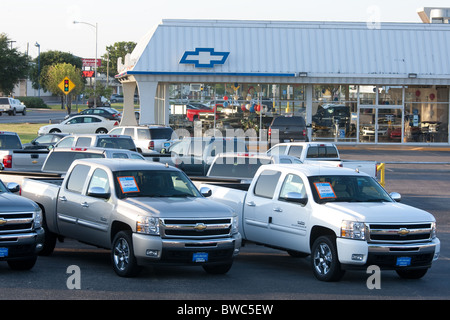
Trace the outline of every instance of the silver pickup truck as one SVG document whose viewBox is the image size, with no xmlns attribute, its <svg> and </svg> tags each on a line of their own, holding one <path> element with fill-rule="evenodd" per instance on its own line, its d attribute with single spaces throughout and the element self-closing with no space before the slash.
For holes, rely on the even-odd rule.
<svg viewBox="0 0 450 320">
<path fill-rule="evenodd" d="M 130 159 L 86 159 L 73 162 L 64 179 L 48 179 L 26 178 L 22 187 L 22 195 L 36 202 L 42 209 L 44 217 L 46 236 L 43 253 L 48 255 L 53 251 L 58 237 L 68 237 L 100 247 L 111 249 L 111 255 L 114 271 L 120 276 L 128 277 L 137 275 L 141 266 L 150 263 L 170 263 L 194 265 L 202 265 L 206 272 L 215 274 L 226 273 L 231 268 L 233 259 L 239 252 L 241 244 L 241 237 L 238 231 L 237 216 L 229 207 L 206 198 L 197 189 L 185 174 L 178 169 L 162 164 Z"/>
</svg>

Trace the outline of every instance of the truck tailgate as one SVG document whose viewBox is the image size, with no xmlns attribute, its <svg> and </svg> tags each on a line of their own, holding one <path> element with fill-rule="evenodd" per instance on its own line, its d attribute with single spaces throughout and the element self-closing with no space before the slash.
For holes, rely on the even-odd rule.
<svg viewBox="0 0 450 320">
<path fill-rule="evenodd" d="M 48 150 L 41 150 L 43 151 L 37 150 L 32 151 L 26 150 L 14 150 L 12 156 L 12 169 L 17 170 L 40 171 L 44 162 L 48 155 Z"/>
</svg>

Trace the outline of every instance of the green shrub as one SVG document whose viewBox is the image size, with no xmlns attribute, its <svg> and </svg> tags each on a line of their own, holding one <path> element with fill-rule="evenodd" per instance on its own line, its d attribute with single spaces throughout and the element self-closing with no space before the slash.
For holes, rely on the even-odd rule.
<svg viewBox="0 0 450 320">
<path fill-rule="evenodd" d="M 43 99 L 38 97 L 17 97 L 17 99 L 18 99 L 25 104 L 27 108 L 48 108 L 48 105 L 44 103 Z"/>
</svg>

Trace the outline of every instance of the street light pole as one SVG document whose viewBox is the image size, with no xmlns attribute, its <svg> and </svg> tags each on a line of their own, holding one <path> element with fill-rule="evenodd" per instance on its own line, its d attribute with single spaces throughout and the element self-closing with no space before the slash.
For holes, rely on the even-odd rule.
<svg viewBox="0 0 450 320">
<path fill-rule="evenodd" d="M 40 45 L 37 41 L 35 44 L 35 45 L 38 49 L 38 96 L 40 99 Z"/>
<path fill-rule="evenodd" d="M 96 89 L 97 73 L 97 54 L 98 34 L 98 25 L 97 23 L 93 24 L 86 22 L 77 21 L 73 21 L 73 24 L 85 24 L 95 28 L 95 54 L 94 73 L 94 108 L 98 107 L 96 102 L 97 100 L 96 94 L 97 95 Z"/>
</svg>

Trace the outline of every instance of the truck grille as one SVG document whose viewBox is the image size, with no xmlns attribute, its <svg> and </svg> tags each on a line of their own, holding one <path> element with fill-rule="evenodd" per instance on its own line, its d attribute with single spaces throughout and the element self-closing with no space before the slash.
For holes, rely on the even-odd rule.
<svg viewBox="0 0 450 320">
<path fill-rule="evenodd" d="M 0 213 L 0 235 L 7 235 L 13 233 L 18 233 L 29 232 L 33 230 L 33 212 L 19 212 L 17 213 Z"/>
<path fill-rule="evenodd" d="M 216 237 L 222 237 L 229 236 L 231 232 L 232 221 L 229 217 L 224 219 L 160 219 L 160 233 L 163 238 L 181 238 L 204 239 Z"/>
<path fill-rule="evenodd" d="M 369 242 L 380 242 L 403 243 L 411 243 L 425 241 L 431 239 L 432 227 L 431 223 L 423 223 L 421 224 L 394 224 L 390 225 L 382 224 L 369 224 L 368 227 L 369 238 Z"/>
</svg>

